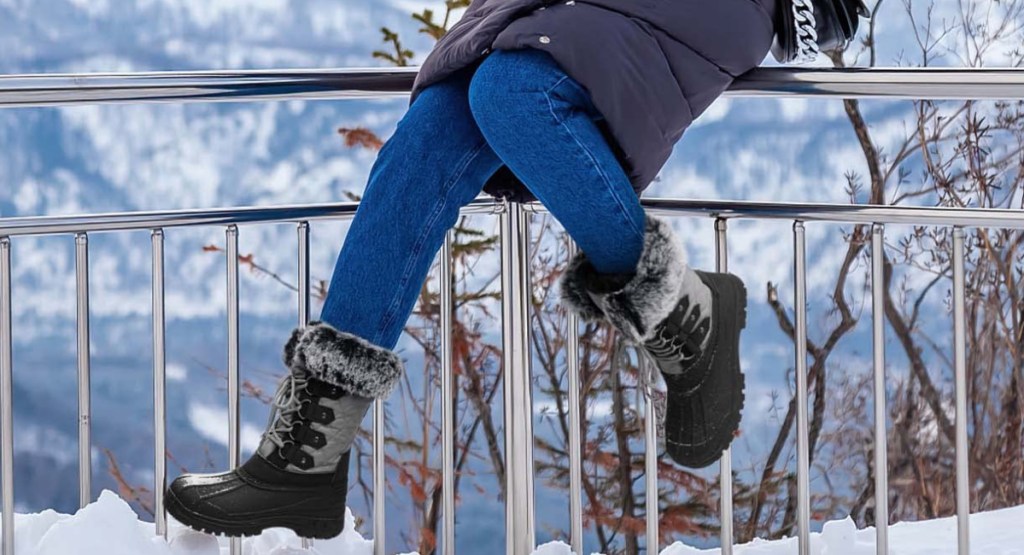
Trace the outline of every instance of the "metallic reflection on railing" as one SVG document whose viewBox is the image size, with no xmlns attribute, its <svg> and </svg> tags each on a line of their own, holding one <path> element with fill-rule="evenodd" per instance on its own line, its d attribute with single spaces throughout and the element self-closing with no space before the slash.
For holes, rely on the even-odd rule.
<svg viewBox="0 0 1024 555">
<path fill-rule="evenodd" d="M 806 231 L 804 222 L 796 221 L 793 225 L 794 253 L 794 283 L 795 373 L 797 410 L 796 414 L 797 430 L 797 502 L 798 555 L 810 555 L 809 535 L 810 529 L 809 465 L 808 396 L 807 367 L 807 314 L 806 291 Z"/>
<path fill-rule="evenodd" d="M 78 379 L 79 477 L 79 497 L 80 507 L 86 506 L 91 500 L 91 420 L 90 363 L 89 290 L 88 237 L 86 233 L 79 233 L 75 235 L 76 253 L 76 331 L 77 343 L 76 347 Z"/>
<path fill-rule="evenodd" d="M 419 67 L 389 68 L 365 67 L 336 69 L 177 71 L 132 73 L 0 75 L 0 108 L 44 107 L 110 103 L 136 103 L 245 102 L 296 99 L 333 99 L 374 98 L 408 95 Z M 1024 99 L 1024 72 L 1014 68 L 829 68 L 759 67 L 739 77 L 724 94 L 728 96 L 756 96 L 911 99 Z"/>
<path fill-rule="evenodd" d="M 724 451 L 720 461 L 720 516 L 721 526 L 720 537 L 722 549 L 720 555 L 732 555 L 734 538 L 733 527 L 734 522 L 733 503 L 732 447 Z M 728 272 L 727 220 L 720 218 L 715 218 L 715 230 L 716 272 Z"/>
<path fill-rule="evenodd" d="M 151 285 L 153 349 L 154 432 L 154 508 L 162 507 L 166 485 L 167 464 L 166 447 L 166 356 L 165 341 L 166 337 L 164 263 L 164 235 L 162 229 L 154 229 L 151 233 L 152 281 Z M 166 514 L 163 510 L 154 510 L 155 530 L 157 534 L 167 536 Z"/>
<path fill-rule="evenodd" d="M 14 525 L 13 416 L 12 315 L 11 243 L 9 238 L 0 236 L 0 487 L 2 487 L 2 524 L 2 539 L 3 555 L 14 555 Z"/>
<path fill-rule="evenodd" d="M 641 202 L 650 214 L 666 216 L 712 217 L 724 219 L 765 219 L 812 222 L 817 221 L 871 224 L 876 223 L 996 227 L 1008 229 L 1024 229 L 1024 213 L 1019 210 L 986 208 L 982 209 L 947 207 L 885 206 L 860 204 L 797 203 L 680 199 L 645 197 Z M 144 230 L 173 227 L 334 220 L 353 217 L 359 203 L 340 203 L 262 207 L 246 207 L 117 213 L 76 216 L 51 216 L 0 218 L 0 237 L 31 235 L 73 234 L 80 232 Z M 491 197 L 479 197 L 462 209 L 461 214 L 496 214 L 502 211 Z M 535 213 L 547 212 L 539 203 L 522 204 L 524 211 Z"/>
</svg>

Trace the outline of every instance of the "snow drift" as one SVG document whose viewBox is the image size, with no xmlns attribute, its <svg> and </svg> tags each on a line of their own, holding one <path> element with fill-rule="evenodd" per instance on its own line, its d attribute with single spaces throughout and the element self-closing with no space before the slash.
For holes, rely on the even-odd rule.
<svg viewBox="0 0 1024 555">
<path fill-rule="evenodd" d="M 72 515 L 61 514 L 51 510 L 15 516 L 15 552 L 20 555 L 227 555 L 227 541 L 191 530 L 171 520 L 167 539 L 156 536 L 153 524 L 139 521 L 131 508 L 113 492 L 105 489 L 96 501 Z M 365 539 L 355 530 L 353 515 L 348 511 L 345 532 L 330 540 L 319 540 L 309 549 L 302 548 L 300 539 L 287 529 L 273 529 L 243 541 L 243 555 L 372 555 L 373 541 Z M 1024 555 L 1024 506 L 971 515 L 971 553 L 975 555 Z M 929 521 L 897 524 L 890 527 L 890 555 L 933 555 L 956 553 L 956 523 L 954 517 Z M 857 530 L 851 519 L 826 523 L 821 534 L 812 534 L 811 555 L 874 555 L 874 529 Z M 777 541 L 757 541 L 736 547 L 735 555 L 787 555 L 796 553 L 796 540 L 791 538 Z M 718 554 L 719 549 L 701 550 L 676 543 L 662 550 L 661 555 Z M 538 547 L 533 555 L 572 555 L 569 547 L 562 542 L 552 542 Z"/>
</svg>

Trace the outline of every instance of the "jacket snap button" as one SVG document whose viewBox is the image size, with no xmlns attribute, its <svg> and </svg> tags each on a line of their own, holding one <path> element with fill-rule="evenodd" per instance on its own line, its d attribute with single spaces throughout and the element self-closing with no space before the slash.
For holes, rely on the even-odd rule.
<svg viewBox="0 0 1024 555">
<path fill-rule="evenodd" d="M 575 0 L 569 0 L 565 2 L 565 4 L 571 6 L 575 5 Z"/>
<path fill-rule="evenodd" d="M 480 53 L 483 55 L 485 55 L 490 52 L 490 48 L 486 48 Z"/>
<path fill-rule="evenodd" d="M 538 11 L 546 9 L 546 6 L 543 6 L 538 8 Z"/>
<path fill-rule="evenodd" d="M 544 35 L 539 37 L 539 39 L 538 39 L 540 43 L 546 44 L 550 43 L 550 39 L 548 36 Z"/>
</svg>

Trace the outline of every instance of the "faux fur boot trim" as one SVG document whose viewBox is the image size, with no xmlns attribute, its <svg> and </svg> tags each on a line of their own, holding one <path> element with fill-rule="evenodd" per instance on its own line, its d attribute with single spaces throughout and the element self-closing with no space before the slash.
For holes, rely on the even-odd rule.
<svg viewBox="0 0 1024 555">
<path fill-rule="evenodd" d="M 634 273 L 623 279 L 623 274 L 600 274 L 590 263 L 582 251 L 578 252 L 569 263 L 560 281 L 560 297 L 564 303 L 586 321 L 595 321 L 603 316 L 632 342 L 639 344 L 648 339 L 655 326 L 667 317 L 678 301 L 683 281 L 684 272 L 688 270 L 680 240 L 666 220 L 645 214 L 645 234 L 641 255 Z"/>
<path fill-rule="evenodd" d="M 308 371 L 313 377 L 342 388 L 350 394 L 367 398 L 384 398 L 394 389 L 404 369 L 401 359 L 392 351 L 373 344 L 353 334 L 339 330 L 322 321 L 311 321 L 307 327 L 294 329 L 284 348 L 283 360 L 290 369 L 302 369 Z"/>
<path fill-rule="evenodd" d="M 578 315 L 580 319 L 586 322 L 596 322 L 605 318 L 602 310 L 593 300 L 586 290 L 584 276 L 597 275 L 596 271 L 580 250 L 569 262 L 559 282 L 560 301 L 569 309 Z"/>
</svg>

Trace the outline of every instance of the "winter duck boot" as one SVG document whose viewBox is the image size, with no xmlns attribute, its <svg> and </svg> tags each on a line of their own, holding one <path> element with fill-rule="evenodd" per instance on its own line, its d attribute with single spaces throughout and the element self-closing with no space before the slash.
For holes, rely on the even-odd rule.
<svg viewBox="0 0 1024 555">
<path fill-rule="evenodd" d="M 738 428 L 744 399 L 744 377 L 739 366 L 739 337 L 746 320 L 746 289 L 735 275 L 694 270 L 686 265 L 680 241 L 666 221 L 647 215 L 645 221 L 645 236 L 641 256 L 634 273 L 604 274 L 597 272 L 583 252 L 578 252 L 568 264 L 559 284 L 561 301 L 587 322 L 607 321 L 631 343 L 648 356 L 660 371 L 667 389 L 663 426 L 666 453 L 677 463 L 690 468 L 703 468 L 715 462 L 730 444 Z"/>
<path fill-rule="evenodd" d="M 307 328 L 294 330 L 284 349 L 284 361 L 289 370 L 278 386 L 268 424 L 256 452 L 237 469 L 217 474 L 184 474 L 173 481 L 165 495 L 165 507 L 172 516 L 183 524 L 206 532 L 231 536 L 253 536 L 270 527 L 287 527 L 303 538 L 331 538 L 341 533 L 344 527 L 350 448 L 364 416 L 374 399 L 385 398 L 395 386 L 403 370 L 402 362 L 395 353 L 315 320 Z"/>
</svg>

